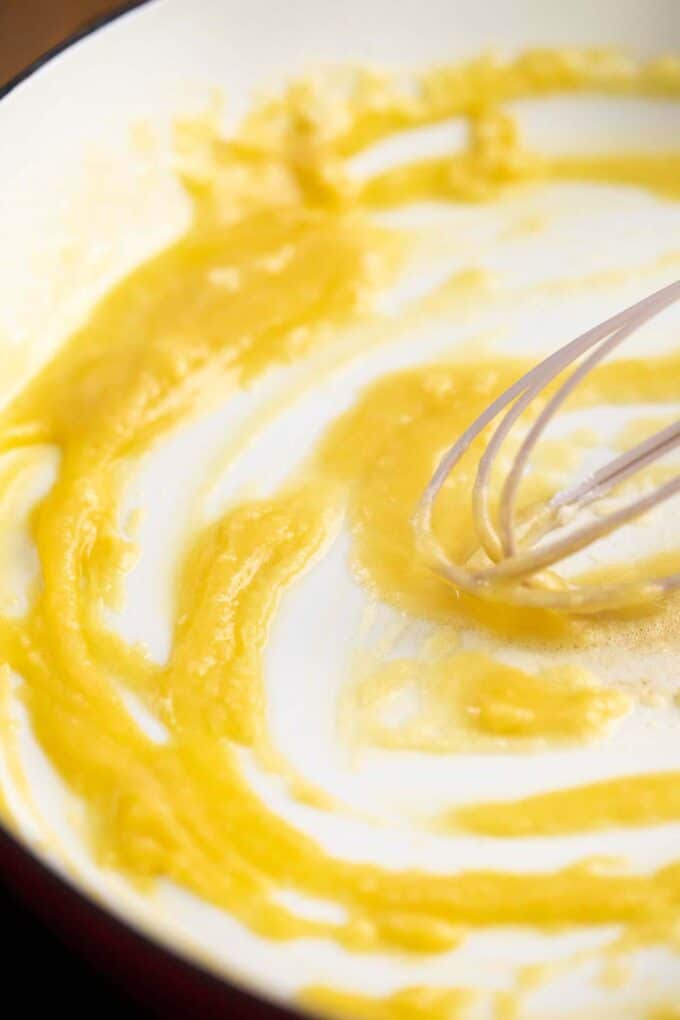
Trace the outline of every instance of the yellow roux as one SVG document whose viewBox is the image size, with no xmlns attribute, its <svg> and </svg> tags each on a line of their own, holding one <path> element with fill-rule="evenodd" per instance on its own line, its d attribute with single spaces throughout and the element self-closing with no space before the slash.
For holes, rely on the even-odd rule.
<svg viewBox="0 0 680 1020">
<path fill-rule="evenodd" d="M 434 662 L 396 658 L 369 669 L 349 694 L 348 735 L 355 731 L 357 739 L 378 746 L 424 751 L 487 750 L 521 746 L 539 746 L 546 741 L 579 741 L 603 735 L 610 723 L 629 711 L 630 701 L 623 692 L 594 684 L 587 672 L 567 666 L 533 674 L 508 666 L 480 652 L 461 652 Z"/>
<path fill-rule="evenodd" d="M 336 859 L 265 806 L 241 773 L 236 750 L 264 740 L 262 654 L 279 595 L 323 548 L 343 512 L 349 521 L 356 574 L 371 594 L 418 618 L 477 627 L 513 645 L 529 644 L 536 633 L 562 647 L 606 641 L 631 620 L 572 621 L 555 615 L 485 605 L 454 593 L 414 556 L 409 518 L 439 450 L 526 366 L 510 360 L 417 368 L 375 383 L 330 429 L 303 472 L 272 497 L 238 504 L 192 538 L 178 582 L 172 649 L 166 665 L 156 666 L 104 629 L 100 607 L 115 604 L 136 551 L 117 525 L 123 487 L 138 458 L 212 399 L 246 384 L 268 368 L 298 359 L 364 313 L 378 266 L 389 272 L 395 237 L 372 222 L 371 209 L 422 198 L 488 201 L 514 185 L 556 178 L 619 182 L 680 199 L 680 152 L 549 158 L 527 151 L 503 105 L 506 100 L 574 92 L 680 98 L 680 63 L 669 59 L 638 67 L 610 53 L 538 52 L 506 62 L 486 58 L 424 74 L 408 92 L 389 78 L 365 72 L 327 88 L 304 81 L 255 111 L 232 142 L 186 126 L 182 138 L 186 187 L 194 202 L 194 220 L 185 237 L 123 280 L 0 417 L 0 441 L 4 451 L 58 449 L 58 477 L 31 517 L 42 574 L 26 613 L 0 618 L 1 656 L 24 680 L 20 691 L 40 745 L 85 809 L 89 838 L 99 861 L 146 885 L 163 875 L 230 912 L 259 934 L 278 940 L 320 934 L 357 950 L 439 951 L 455 945 L 466 927 L 515 924 L 543 927 L 622 924 L 636 937 L 669 935 L 680 908 L 680 860 L 648 874 L 605 870 L 589 862 L 538 874 L 469 870 L 448 875 L 402 872 Z M 627 708 L 621 697 L 571 675 L 513 678 L 490 659 L 481 670 L 490 686 L 463 679 L 463 700 L 481 728 L 506 738 L 579 739 L 598 731 Z M 637 776 L 512 804 L 467 807 L 452 824 L 495 835 L 541 834 L 680 820 L 680 777 L 674 774 Z M 347 172 L 346 158 L 399 130 L 454 117 L 468 118 L 470 145 L 459 155 L 400 167 L 357 186 Z M 581 396 L 584 402 L 666 402 L 680 398 L 680 358 L 668 355 L 601 368 Z M 307 999 L 355 1017 L 449 1017 L 463 1006 L 462 992 L 407 989 L 382 1002 L 314 988 Z M 469 553 L 472 523 L 462 508 L 479 449 L 475 447 L 443 495 L 436 519 L 455 555 Z M 276 900 L 282 888 L 333 901 L 347 910 L 340 923 L 302 918 Z M 130 717 L 118 693 L 121 683 L 138 694 L 169 731 L 166 743 L 153 743 Z M 651 634 L 663 633 L 657 618 L 674 614 L 673 602 L 656 613 Z"/>
</svg>

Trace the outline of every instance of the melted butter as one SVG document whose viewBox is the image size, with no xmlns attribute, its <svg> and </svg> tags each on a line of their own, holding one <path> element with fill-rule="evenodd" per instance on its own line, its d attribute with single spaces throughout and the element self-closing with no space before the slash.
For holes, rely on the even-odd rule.
<svg viewBox="0 0 680 1020">
<path fill-rule="evenodd" d="M 582 621 L 551 612 L 483 602 L 452 589 L 412 553 L 412 513 L 442 451 L 474 418 L 528 366 L 522 362 L 497 359 L 487 362 L 429 366 L 384 378 L 367 390 L 357 405 L 334 425 L 320 449 L 316 462 L 323 476 L 352 482 L 349 511 L 356 571 L 366 586 L 401 611 L 434 620 L 472 623 L 515 643 L 570 646 L 609 640 L 610 622 Z M 680 390 L 680 358 L 676 355 L 641 361 L 619 361 L 602 367 L 578 392 L 578 406 L 672 401 Z M 451 558 L 462 563 L 477 550 L 477 541 L 468 498 L 485 438 L 475 440 L 442 491 L 435 509 L 434 528 Z M 523 489 L 526 505 L 554 494 L 554 478 L 538 471 Z M 665 607 L 655 607 L 656 614 L 667 612 L 668 629 L 672 629 L 676 604 L 670 599 Z"/>
<path fill-rule="evenodd" d="M 625 452 L 638 443 L 650 438 L 653 434 L 671 424 L 675 419 L 673 415 L 651 417 L 640 417 L 627 422 L 617 433 L 614 442 L 615 448 Z"/>
<path fill-rule="evenodd" d="M 636 561 L 624 563 L 613 562 L 578 573 L 579 582 L 594 584 L 605 581 L 613 583 L 646 580 L 674 573 L 680 571 L 680 554 L 674 550 L 662 552 L 643 557 Z"/>
<path fill-rule="evenodd" d="M 588 181 L 647 188 L 660 196 L 675 199 L 680 198 L 680 157 L 672 152 L 643 156 L 637 154 L 599 157 L 564 157 L 548 159 L 521 148 L 515 122 L 505 115 L 492 114 L 476 120 L 470 148 L 462 155 L 421 161 L 411 165 L 390 170 L 371 179 L 363 188 L 362 199 L 372 205 L 393 206 L 406 202 L 429 199 L 479 201 L 494 198 L 509 186 L 547 179 Z"/>
<path fill-rule="evenodd" d="M 88 836 L 99 862 L 146 888 L 165 877 L 232 913 L 249 928 L 274 940 L 324 935 L 358 951 L 385 949 L 429 953 L 456 946 L 466 925 L 625 925 L 632 937 L 665 938 L 678 917 L 680 864 L 670 864 L 649 874 L 610 873 L 587 862 L 547 873 L 472 870 L 444 875 L 339 860 L 270 810 L 244 778 L 236 745 L 257 748 L 265 739 L 262 658 L 280 595 L 321 551 L 344 512 L 351 528 L 355 571 L 367 590 L 405 613 L 450 625 L 464 623 L 516 644 L 570 645 L 607 640 L 613 623 L 573 621 L 556 614 L 480 604 L 438 581 L 413 555 L 409 515 L 442 447 L 527 366 L 518 360 L 477 361 L 416 369 L 378 382 L 330 430 L 303 475 L 269 498 L 240 502 L 193 537 L 178 582 L 171 656 L 161 667 L 105 630 L 100 609 L 120 604 L 123 577 L 136 558 L 134 544 L 117 523 L 123 488 L 135 461 L 171 429 L 265 372 L 331 342 L 336 330 L 366 315 L 377 280 L 398 262 L 399 238 L 372 223 L 372 208 L 425 196 L 487 201 L 509 186 L 561 177 L 634 184 L 673 198 L 678 155 L 549 160 L 526 151 L 502 103 L 519 98 L 580 91 L 674 97 L 680 94 L 680 66 L 673 60 L 637 67 L 611 53 L 534 52 L 507 63 L 487 58 L 423 75 L 413 91 L 377 74 L 357 72 L 338 90 L 304 82 L 254 112 L 234 141 L 220 140 L 202 123 L 182 127 L 183 180 L 194 203 L 194 219 L 186 237 L 124 279 L 3 413 L 0 422 L 2 450 L 54 445 L 60 456 L 57 480 L 30 518 L 43 580 L 24 616 L 0 618 L 0 646 L 4 660 L 23 677 L 22 697 L 41 748 L 84 808 Z M 579 737 L 596 729 L 619 708 L 572 677 L 552 682 L 508 674 L 495 665 L 490 688 L 469 678 L 462 706 L 475 709 L 474 726 L 483 733 Z M 442 163 L 413 164 L 358 186 L 346 168 L 347 157 L 401 129 L 440 121 L 453 115 L 468 118 L 470 148 Z M 670 355 L 602 367 L 581 391 L 581 404 L 665 402 L 679 397 L 680 359 Z M 381 1001 L 316 990 L 321 1007 L 358 1016 L 455 1016 L 457 993 L 409 988 Z M 462 507 L 481 448 L 474 446 L 444 493 L 435 524 L 453 555 L 474 552 L 471 522 Z M 306 920 L 275 899 L 283 888 L 343 906 L 346 922 Z M 164 725 L 168 739 L 155 742 L 136 724 L 119 692 L 121 683 L 140 697 Z M 665 820 L 677 798 L 676 779 L 659 776 L 653 807 L 641 821 Z M 610 790 L 606 817 L 617 818 L 631 794 Z M 601 826 L 602 811 L 591 804 L 579 824 Z M 551 492 L 539 471 L 531 499 Z"/>
<path fill-rule="evenodd" d="M 13 731 L 14 727 L 10 709 L 11 682 L 10 673 L 7 667 L 3 667 L 0 671 L 0 725 L 2 729 L 4 740 L 3 755 L 5 767 L 11 776 L 12 770 L 8 759 L 11 753 Z M 3 783 L 0 787 L 0 818 L 9 822 L 14 820 L 5 792 Z"/>
<path fill-rule="evenodd" d="M 462 808 L 447 817 L 450 822 L 468 831 L 491 836 L 509 837 L 559 835 L 599 829 L 653 825 L 680 821 L 680 771 L 629 776 L 528 797 L 520 800 L 474 805 Z"/>
<path fill-rule="evenodd" d="M 347 993 L 329 987 L 316 986 L 307 988 L 300 998 L 301 1003 L 322 1010 L 330 1015 L 355 1018 L 359 1020 L 457 1020 L 466 1014 L 471 997 L 467 990 L 449 989 L 440 989 L 429 987 L 412 987 L 384 997 L 372 997 L 367 995 Z"/>
<path fill-rule="evenodd" d="M 369 669 L 350 693 L 346 714 L 352 739 L 384 747 L 435 752 L 492 750 L 544 741 L 559 742 L 579 741 L 603 735 L 613 721 L 629 711 L 630 700 L 621 692 L 596 685 L 585 672 L 572 667 L 552 668 L 536 675 L 508 666 L 481 652 L 463 652 L 432 663 L 398 658 Z"/>
</svg>

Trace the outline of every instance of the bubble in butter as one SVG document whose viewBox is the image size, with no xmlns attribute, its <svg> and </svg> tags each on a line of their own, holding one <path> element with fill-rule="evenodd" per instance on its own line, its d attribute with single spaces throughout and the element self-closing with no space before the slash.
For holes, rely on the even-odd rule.
<svg viewBox="0 0 680 1020">
<path fill-rule="evenodd" d="M 91 850 L 102 865 L 119 871 L 144 888 L 165 877 L 231 913 L 259 936 L 280 940 L 322 935 L 358 952 L 436 953 L 458 945 L 465 928 L 518 925 L 546 928 L 623 925 L 632 939 L 670 939 L 680 905 L 680 861 L 647 873 L 606 870 L 589 861 L 552 871 L 462 870 L 443 875 L 336 859 L 265 805 L 242 773 L 238 751 L 266 743 L 262 657 L 279 596 L 323 549 L 343 513 L 350 527 L 356 573 L 369 592 L 408 615 L 446 623 L 462 621 L 513 645 L 538 632 L 555 646 L 602 641 L 615 621 L 575 622 L 553 614 L 484 605 L 457 594 L 431 574 L 413 553 L 409 519 L 437 452 L 526 366 L 516 359 L 416 368 L 377 382 L 332 426 L 302 472 L 269 498 L 242 501 L 191 538 L 180 574 L 171 654 L 160 667 L 107 631 L 100 611 L 120 601 L 122 578 L 135 562 L 135 547 L 117 526 L 122 493 L 136 460 L 169 431 L 268 371 L 332 342 L 337 328 L 366 318 L 377 279 L 387 279 L 398 261 L 399 232 L 378 224 L 374 211 L 420 199 L 488 202 L 517 186 L 559 179 L 628 184 L 670 199 L 680 198 L 680 151 L 553 158 L 526 150 L 504 103 L 526 97 L 593 91 L 615 96 L 680 97 L 680 63 L 670 59 L 637 66 L 613 53 L 529 52 L 507 62 L 488 57 L 422 74 L 410 89 L 391 76 L 365 71 L 324 82 L 301 81 L 254 111 L 233 140 L 219 139 L 205 123 L 184 124 L 180 134 L 182 178 L 195 210 L 186 236 L 128 276 L 100 301 L 88 320 L 1 414 L 1 449 L 39 459 L 47 448 L 60 454 L 56 478 L 30 519 L 41 572 L 25 610 L 1 616 L 1 658 L 24 680 L 20 692 L 41 749 L 84 808 Z M 577 681 L 496 674 L 490 687 L 475 686 L 476 659 L 460 660 L 462 706 L 476 734 L 576 739 L 623 713 L 622 699 Z M 628 824 L 680 819 L 676 772 L 569 793 L 551 794 L 527 805 L 471 806 L 459 821 L 478 832 L 510 835 L 594 828 L 621 818 Z M 436 123 L 454 115 L 467 119 L 470 137 L 463 153 L 399 166 L 358 184 L 347 168 L 349 158 L 401 129 Z M 315 987 L 306 1000 L 346 1016 L 405 1017 L 464 1015 L 468 996 L 460 989 L 405 988 L 380 999 Z M 666 403 L 680 398 L 680 359 L 669 354 L 600 368 L 582 401 Z M 438 525 L 454 553 L 466 551 L 472 523 L 462 508 L 480 448 L 473 448 L 440 503 Z M 306 919 L 276 899 L 283 888 L 342 906 L 344 921 Z M 168 741 L 155 743 L 135 724 L 120 695 L 120 684 L 134 692 L 167 729 Z M 644 811 L 626 807 L 643 785 Z"/>
</svg>

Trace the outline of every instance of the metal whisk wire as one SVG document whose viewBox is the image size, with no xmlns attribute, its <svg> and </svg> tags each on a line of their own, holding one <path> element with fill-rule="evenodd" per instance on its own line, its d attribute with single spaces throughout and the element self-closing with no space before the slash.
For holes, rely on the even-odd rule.
<svg viewBox="0 0 680 1020">
<path fill-rule="evenodd" d="M 527 605 L 575 611 L 592 611 L 643 601 L 680 587 L 680 572 L 646 581 L 596 586 L 570 586 L 563 578 L 558 589 L 541 582 L 539 572 L 569 557 L 680 492 L 680 474 L 630 503 L 545 544 L 536 544 L 562 524 L 566 509 L 575 514 L 680 445 L 680 419 L 623 453 L 579 483 L 556 494 L 531 520 L 531 539 L 526 531 L 521 544 L 518 534 L 517 505 L 519 487 L 533 451 L 547 427 L 572 392 L 597 365 L 634 332 L 680 298 L 680 279 L 587 331 L 546 358 L 500 395 L 443 455 L 422 496 L 413 521 L 419 550 L 429 559 L 435 570 L 457 587 L 477 595 Z M 479 540 L 489 562 L 480 568 L 453 563 L 432 531 L 432 520 L 435 503 L 444 483 L 476 437 L 505 411 L 480 460 L 472 494 L 473 516 Z M 515 424 L 547 385 L 579 359 L 583 359 L 546 403 L 527 432 L 501 489 L 496 521 L 491 509 L 490 490 L 493 469 L 500 451 Z"/>
</svg>

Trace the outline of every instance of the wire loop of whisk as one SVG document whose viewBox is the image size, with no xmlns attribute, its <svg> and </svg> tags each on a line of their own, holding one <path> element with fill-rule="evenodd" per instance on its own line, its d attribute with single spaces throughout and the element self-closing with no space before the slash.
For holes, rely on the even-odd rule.
<svg viewBox="0 0 680 1020">
<path fill-rule="evenodd" d="M 680 418 L 641 442 L 573 486 L 556 493 L 525 525 L 520 537 L 517 506 L 520 485 L 534 449 L 563 404 L 587 375 L 640 327 L 680 299 L 680 279 L 585 332 L 526 373 L 488 406 L 442 457 L 421 498 L 413 521 L 417 544 L 437 572 L 460 589 L 482 597 L 531 606 L 580 612 L 603 610 L 645 601 L 680 588 L 680 572 L 646 580 L 597 585 L 575 585 L 551 572 L 549 578 L 541 573 L 680 493 L 680 473 L 648 493 L 561 536 L 542 541 L 562 525 L 568 513 L 572 518 L 622 483 L 680 445 Z M 479 567 L 453 562 L 433 532 L 433 508 L 444 484 L 473 441 L 504 412 L 480 459 L 472 492 L 473 519 L 486 562 Z M 519 419 L 542 392 L 576 361 L 577 366 L 546 402 L 523 439 L 502 486 L 495 515 L 491 505 L 491 479 L 501 448 Z"/>
</svg>

